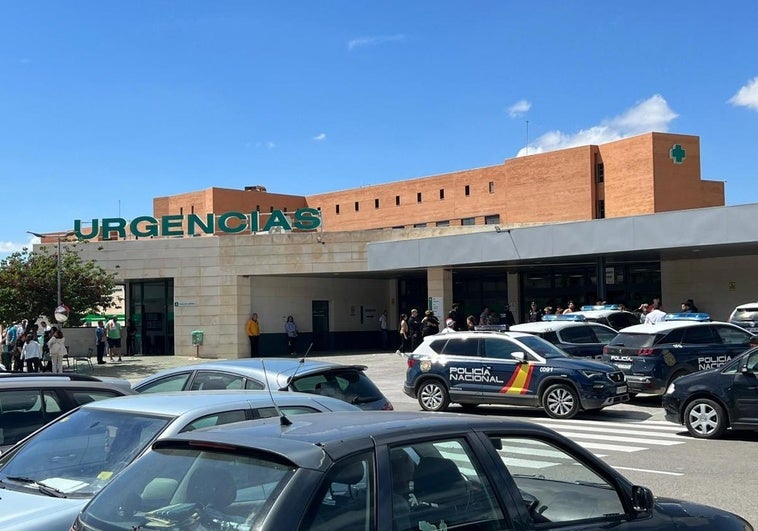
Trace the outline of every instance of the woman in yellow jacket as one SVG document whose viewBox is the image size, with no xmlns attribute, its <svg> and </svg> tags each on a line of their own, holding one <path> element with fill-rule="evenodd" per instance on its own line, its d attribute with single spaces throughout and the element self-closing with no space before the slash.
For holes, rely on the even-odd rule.
<svg viewBox="0 0 758 531">
<path fill-rule="evenodd" d="M 258 350 L 259 346 L 260 328 L 258 321 L 258 313 L 253 313 L 249 319 L 246 324 L 246 332 L 249 338 L 251 351 L 251 357 L 257 357 L 259 354 Z"/>
</svg>

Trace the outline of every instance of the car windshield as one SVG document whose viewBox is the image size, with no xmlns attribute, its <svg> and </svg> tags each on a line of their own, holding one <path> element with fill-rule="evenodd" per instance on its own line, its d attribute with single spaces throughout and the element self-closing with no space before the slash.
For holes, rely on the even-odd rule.
<svg viewBox="0 0 758 531">
<path fill-rule="evenodd" d="M 747 307 L 743 308 L 739 308 L 734 311 L 732 318 L 732 320 L 743 321 L 758 321 L 758 307 Z"/>
<path fill-rule="evenodd" d="M 620 332 L 609 344 L 609 346 L 624 347 L 636 349 L 643 348 L 649 348 L 654 345 L 656 338 L 656 334 L 640 334 Z"/>
<path fill-rule="evenodd" d="M 548 359 L 557 358 L 565 358 L 569 356 L 566 353 L 549 342 L 537 336 L 524 336 L 518 338 L 519 341 L 544 358 Z"/>
<path fill-rule="evenodd" d="M 45 495 L 68 497 L 91 497 L 138 455 L 169 423 L 169 418 L 93 409 L 81 409 L 48 426 L 18 448 L 0 458 L 0 480 L 6 488 L 29 490 Z"/>
<path fill-rule="evenodd" d="M 94 499 L 79 517 L 83 522 L 95 528 L 115 530 L 177 529 L 253 529 L 269 500 L 276 499 L 283 488 L 292 477 L 296 468 L 288 463 L 261 455 L 226 453 L 215 451 L 205 451 L 201 448 L 164 448 L 152 450 L 123 472 Z"/>
<path fill-rule="evenodd" d="M 340 370 L 301 376 L 291 383 L 291 387 L 296 391 L 332 397 L 353 404 L 364 404 L 382 399 L 382 394 L 376 386 L 362 371 L 354 370 Z"/>
</svg>

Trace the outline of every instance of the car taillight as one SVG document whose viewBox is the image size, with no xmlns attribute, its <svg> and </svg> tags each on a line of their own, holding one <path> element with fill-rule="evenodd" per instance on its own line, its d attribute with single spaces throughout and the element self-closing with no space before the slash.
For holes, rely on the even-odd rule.
<svg viewBox="0 0 758 531">
<path fill-rule="evenodd" d="M 407 366 L 409 369 L 414 367 L 416 360 L 412 358 L 408 357 L 410 358 L 407 358 Z"/>
<path fill-rule="evenodd" d="M 642 349 L 638 349 L 637 354 L 640 356 L 652 356 L 654 353 L 654 349 L 650 348 L 640 348 Z"/>
<path fill-rule="evenodd" d="M 603 348 L 603 354 L 608 354 L 608 350 L 609 350 L 607 345 L 606 344 Z"/>
</svg>

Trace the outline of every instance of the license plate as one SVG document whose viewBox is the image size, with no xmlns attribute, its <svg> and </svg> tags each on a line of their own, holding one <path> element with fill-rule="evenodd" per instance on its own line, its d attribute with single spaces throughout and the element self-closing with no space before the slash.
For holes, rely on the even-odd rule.
<svg viewBox="0 0 758 531">
<path fill-rule="evenodd" d="M 615 363 L 616 367 L 617 367 L 622 370 L 629 369 L 631 369 L 631 363 Z"/>
<path fill-rule="evenodd" d="M 624 385 L 625 386 L 618 386 L 616 389 L 616 394 L 624 394 L 628 392 L 628 386 Z"/>
</svg>

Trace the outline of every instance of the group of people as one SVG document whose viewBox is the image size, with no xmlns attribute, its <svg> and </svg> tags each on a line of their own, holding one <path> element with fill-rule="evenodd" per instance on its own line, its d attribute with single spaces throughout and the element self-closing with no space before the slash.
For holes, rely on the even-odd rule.
<svg viewBox="0 0 758 531">
<path fill-rule="evenodd" d="M 257 313 L 252 313 L 245 326 L 246 331 L 250 344 L 250 357 L 256 357 L 260 356 L 260 345 L 261 327 L 259 322 Z M 298 330 L 292 315 L 288 315 L 286 319 L 284 328 L 287 341 L 288 351 L 289 355 L 296 355 L 297 351 L 297 346 Z"/>
<path fill-rule="evenodd" d="M 30 324 L 26 319 L 7 327 L 2 336 L 3 356 L 3 363 L 7 370 L 14 372 L 23 372 L 26 365 L 26 372 L 42 372 L 63 373 L 63 358 L 67 351 L 62 330 L 55 326 L 50 326 L 45 322 Z"/>
<path fill-rule="evenodd" d="M 106 324 L 103 320 L 98 321 L 95 333 L 97 364 L 103 364 L 107 363 L 104 358 L 107 350 L 110 361 L 122 361 L 122 356 L 121 352 L 122 344 L 122 328 L 115 315 Z M 136 354 L 136 340 L 137 328 L 132 319 L 128 319 L 126 326 L 126 356 L 132 356 Z"/>
</svg>

